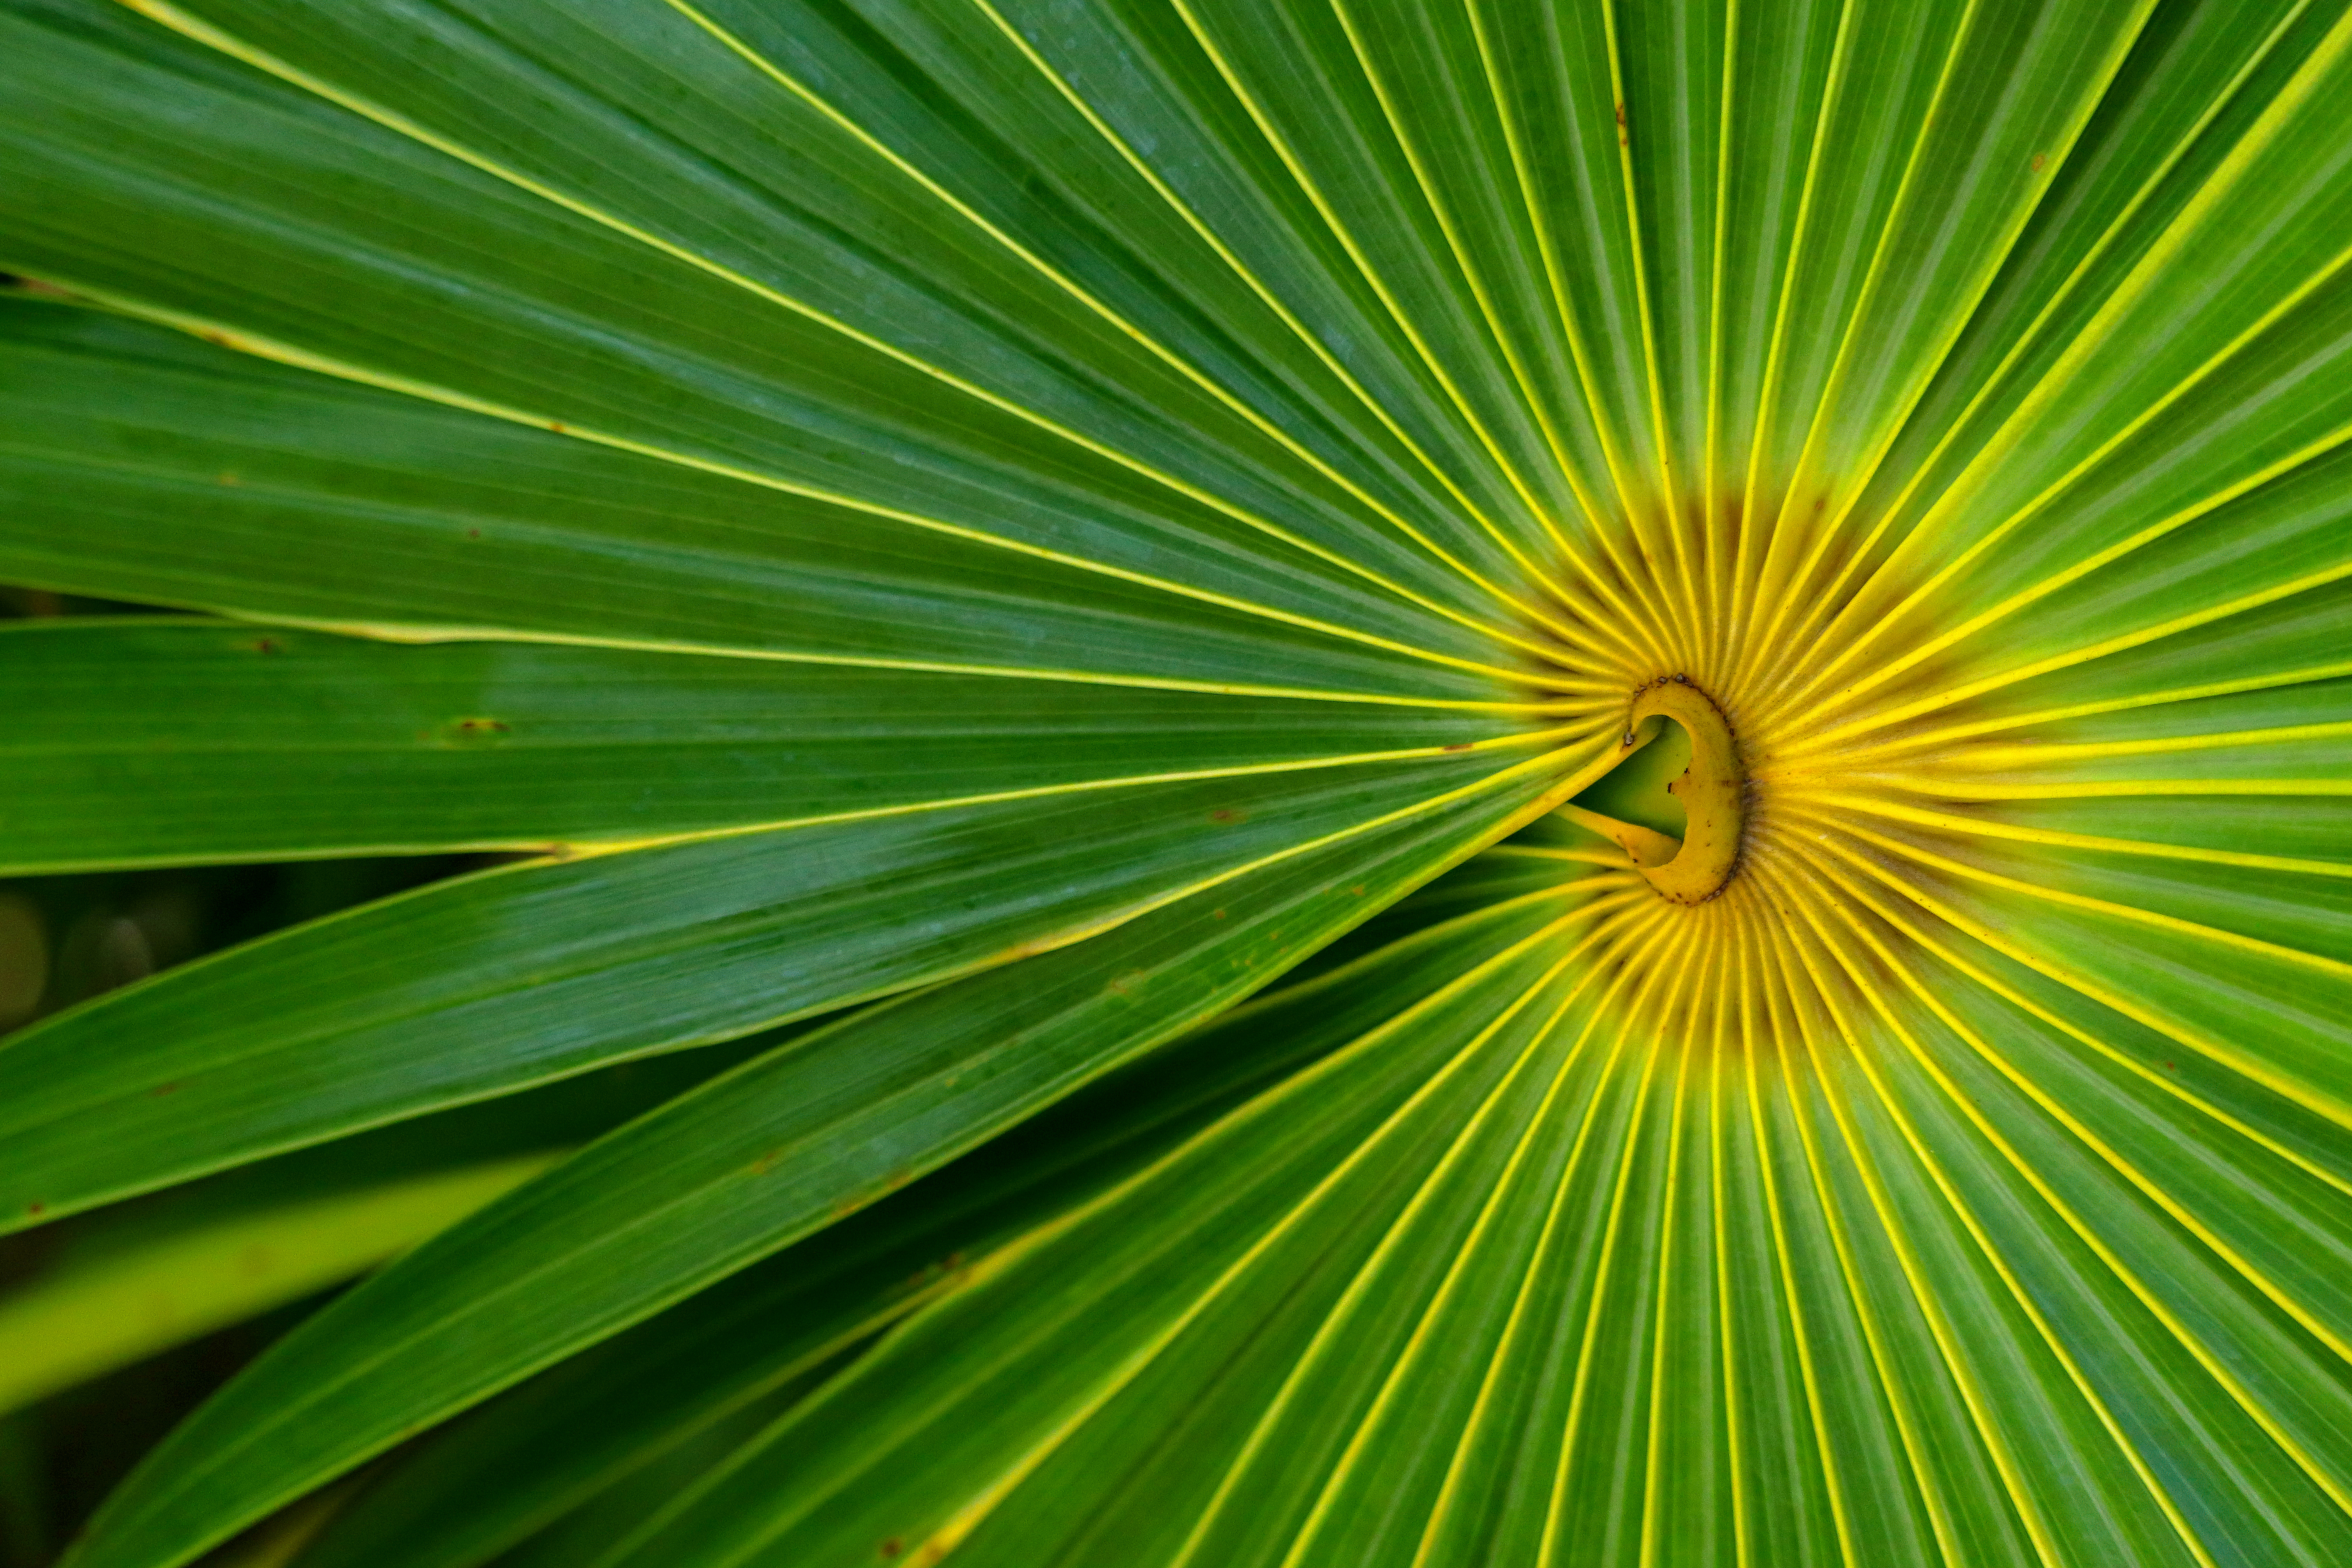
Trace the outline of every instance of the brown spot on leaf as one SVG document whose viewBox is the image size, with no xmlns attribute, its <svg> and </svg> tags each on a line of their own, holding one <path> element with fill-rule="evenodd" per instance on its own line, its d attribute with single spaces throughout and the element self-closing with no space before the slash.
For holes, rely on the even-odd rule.
<svg viewBox="0 0 2352 1568">
<path fill-rule="evenodd" d="M 1230 807 L 1222 807 L 1213 810 L 1208 814 L 1210 820 L 1222 824 L 1236 824 L 1246 820 L 1248 815 L 1245 811 Z"/>
<path fill-rule="evenodd" d="M 184 1086 L 179 1082 L 174 1081 L 157 1086 L 150 1091 L 152 1097 L 163 1098 L 177 1091 Z"/>
<path fill-rule="evenodd" d="M 216 476 L 216 483 L 226 487 L 234 487 L 240 483 L 239 477 L 233 471 L 223 471 Z"/>
<path fill-rule="evenodd" d="M 1445 752 L 1465 752 L 1472 749 L 1473 742 L 1460 742 L 1447 745 L 1442 749 Z"/>
<path fill-rule="evenodd" d="M 259 637 L 247 646 L 251 651 L 266 656 L 276 655 L 282 651 L 281 645 L 270 637 Z"/>
<path fill-rule="evenodd" d="M 2031 158 L 2031 168 L 2037 173 L 2043 168 L 2046 161 L 2045 154 L 2037 153 Z"/>
<path fill-rule="evenodd" d="M 904 1549 L 900 1538 L 893 1537 L 886 1540 L 880 1544 L 879 1551 L 882 1557 L 887 1559 L 897 1558 Z"/>
<path fill-rule="evenodd" d="M 47 1205 L 44 1202 L 35 1201 L 26 1205 L 26 1212 L 31 1215 L 37 1215 L 44 1213 Z"/>
</svg>

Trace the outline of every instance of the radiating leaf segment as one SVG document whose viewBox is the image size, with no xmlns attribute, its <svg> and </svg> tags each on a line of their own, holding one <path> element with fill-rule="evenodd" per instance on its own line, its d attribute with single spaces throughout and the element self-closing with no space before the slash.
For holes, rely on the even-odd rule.
<svg viewBox="0 0 2352 1568">
<path fill-rule="evenodd" d="M 966 1565 L 2330 1565 L 2352 1531 L 2352 661 L 2349 20 L 2336 3 L 1608 4 L 889 0 L 321 7 L 276 0 L 21 4 L 0 18 L 11 154 L 31 197 L 0 226 L 0 266 L 44 285 L 0 305 L 0 578 L 204 613 L 0 633 L 19 870 L 488 847 L 538 857 L 264 941 L 49 1019 L 0 1048 L 17 1226 L 288 1150 L 529 1098 L 560 1077 L 736 1039 L 748 1058 L 519 1186 L 314 1317 L 161 1447 L 96 1521 L 76 1568 L 170 1568 L 380 1455 L 382 1466 L 298 1551 L 314 1568 L 673 1568 L 934 1560 Z"/>
</svg>

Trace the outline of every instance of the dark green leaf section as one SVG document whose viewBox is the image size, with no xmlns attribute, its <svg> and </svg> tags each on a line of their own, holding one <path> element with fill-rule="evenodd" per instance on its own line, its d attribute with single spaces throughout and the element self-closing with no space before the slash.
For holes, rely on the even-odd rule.
<svg viewBox="0 0 2352 1568">
<path fill-rule="evenodd" d="M 278 344 L 340 373 L 738 479 L 749 492 L 820 499 L 856 513 L 880 538 L 950 534 L 1158 586 L 1171 600 L 1233 601 L 1258 615 L 1310 622 L 1341 644 L 1444 642 L 1439 655 L 1480 646 L 1473 632 L 1265 526 L 1251 509 L 1119 462 L 1108 449 L 1050 432 L 996 400 L 956 394 L 927 370 L 844 333 L 838 327 L 438 149 L 126 18 L 136 38 L 101 44 L 82 36 L 108 25 L 79 17 L 63 26 L 13 20 L 0 29 L 18 60 L 4 110 L 22 127 L 14 146 L 30 216 L 14 227 L 4 259 L 13 268 L 186 321 L 255 348 Z M 735 86 L 789 113 L 763 76 L 731 59 Z M 1359 525 L 1339 535 L 1370 546 L 1379 535 Z M 1431 665 L 1424 688 L 1460 679 Z"/>
<path fill-rule="evenodd" d="M 1068 678 L 1358 692 L 1444 701 L 1515 701 L 1517 689 L 1202 601 L 725 478 L 242 355 L 141 322 L 0 295 L 0 574 L 7 580 L 129 600 L 427 635 L 437 629 L 741 651 L 770 658 L 1037 672 Z"/>
<path fill-rule="evenodd" d="M 0 1227 L 12 1228 L 275 1152 L 656 1051 L 702 1044 L 1074 942 L 1184 893 L 1395 815 L 1426 814 L 1454 790 L 1517 802 L 1555 769 L 1538 759 L 1532 776 L 1477 755 L 991 804 L 699 841 L 563 864 L 523 864 L 425 889 L 184 967 L 46 1021 L 0 1047 L 14 1089 L 0 1123 L 11 1157 L 0 1183 Z"/>
<path fill-rule="evenodd" d="M 280 628 L 143 620 L 24 622 L 0 631 L 0 763 L 10 782 L 0 809 L 0 875 L 116 866 L 466 848 L 540 848 L 817 817 L 1083 784 L 1259 768 L 1505 739 L 1519 727 L 1485 714 L 1132 689 L 515 643 L 398 646 Z"/>
<path fill-rule="evenodd" d="M 1132 1173 L 1239 1103 L 1380 1024 L 1454 977 L 1557 918 L 1582 890 L 1557 866 L 1549 885 L 1402 939 L 1344 967 L 1256 1001 L 1107 1077 L 1021 1126 L 899 1192 L 482 1405 L 390 1465 L 304 1553 L 304 1568 L 362 1568 L 394 1561 L 411 1568 L 477 1568 L 535 1530 L 794 1379 L 830 1347 L 961 1286 L 997 1247 Z"/>
<path fill-rule="evenodd" d="M 881 1197 L 1276 977 L 1295 962 L 1545 804 L 1540 776 L 1263 868 L 1065 951 L 891 1003 L 793 1043 L 632 1124 L 441 1237 L 304 1325 L 157 1449 L 96 1527 L 80 1561 L 89 1565 L 177 1563 L 351 1466 Z"/>
<path fill-rule="evenodd" d="M 1211 249 L 979 12 L 919 5 L 856 11 L 820 4 L 624 8 L 592 17 L 560 3 L 454 4 L 396 17 L 264 3 L 205 5 L 193 14 L 233 47 L 358 105 L 677 258 L 740 280 L 739 311 L 777 308 L 749 291 L 761 289 L 919 363 L 964 391 L 940 397 L 1003 397 L 1076 440 L 1104 443 L 1181 483 L 1212 491 L 1366 565 L 1482 612 L 1466 583 L 1405 542 L 1408 524 L 1444 536 L 1475 558 L 1483 544 L 1402 445 L 1263 301 L 1250 299 Z"/>
</svg>

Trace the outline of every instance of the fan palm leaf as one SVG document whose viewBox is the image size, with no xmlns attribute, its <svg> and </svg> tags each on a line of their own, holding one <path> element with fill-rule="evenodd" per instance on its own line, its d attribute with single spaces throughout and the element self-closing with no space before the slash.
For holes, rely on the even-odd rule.
<svg viewBox="0 0 2352 1568">
<path fill-rule="evenodd" d="M 11 193 L 0 234 L 0 578 L 181 611 L 1 630 L 7 873 L 480 849 L 509 861 L 236 947 L 47 1018 L 0 1045 L 0 1226 L 17 1229 L 237 1170 L 281 1207 L 142 1245 L 157 1279 L 260 1225 L 353 1229 L 306 1280 L 427 1240 L 301 1323 L 152 1451 L 75 1548 L 77 1568 L 173 1568 L 289 1508 L 271 1552 L 307 1565 L 865 1563 L 2322 1564 L 2352 1562 L 2352 16 L 2326 3 L 1433 0 L 12 0 L 0 13 Z M 71 1276 L 0 1317 L 37 1391 L 107 1355 L 58 1326 L 130 1288 Z M 562 1080 L 661 1056 L 636 1117 L 575 1150 L 532 1115 Z M 349 1192 L 335 1149 L 427 1150 L 452 1117 L 512 1131 L 483 1163 Z"/>
</svg>

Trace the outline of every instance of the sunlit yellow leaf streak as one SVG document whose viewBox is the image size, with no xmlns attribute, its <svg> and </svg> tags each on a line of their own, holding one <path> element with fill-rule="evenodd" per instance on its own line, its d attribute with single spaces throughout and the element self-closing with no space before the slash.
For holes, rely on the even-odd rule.
<svg viewBox="0 0 2352 1568">
<path fill-rule="evenodd" d="M 1286 1568 L 1314 1560 L 1307 1554 L 1320 1527 L 1392 1407 L 1408 1373 L 1414 1369 L 1456 1296 L 1462 1278 L 1513 1192 L 1518 1172 L 1538 1144 L 1557 1133 L 1549 1115 L 1579 1064 L 1586 1035 L 1580 1033 L 1572 1048 L 1561 1055 L 1535 1113 L 1528 1121 L 1444 1276 L 1331 1470 L 1282 1563 Z M 1543 1025 L 1533 1033 L 1510 1073 L 1503 1078 L 1394 1222 L 1297 1363 L 1302 1373 L 1320 1355 L 1339 1350 L 1345 1314 L 1374 1283 L 1377 1270 L 1396 1264 L 1411 1220 L 1422 1210 L 1448 1169 L 1466 1149 L 1480 1122 L 1501 1101 L 1521 1070 L 1541 1053 L 1581 994 L 1602 972 L 1587 964 L 1571 978 Z M 1529 990 L 1529 998 L 1555 986 L 1574 962 L 1563 957 Z"/>
<path fill-rule="evenodd" d="M 1608 1300 L 1612 1268 L 1624 1230 L 1624 1211 L 1636 1155 L 1641 1152 L 1643 1123 L 1660 1056 L 1655 1035 L 1690 983 L 1681 961 L 1696 941 L 1696 929 L 1685 926 L 1658 953 L 1662 962 L 1647 970 L 1628 1005 L 1619 1036 L 1620 1047 L 1630 1037 L 1643 1037 L 1651 1048 L 1642 1051 L 1622 1149 L 1612 1181 L 1612 1193 L 1580 1337 L 1568 1410 L 1549 1498 L 1538 1568 L 1551 1568 L 1567 1548 L 1563 1534 L 1571 1468 L 1579 1455 L 1578 1443 L 1591 1392 L 1593 1363 L 1602 1313 Z M 1654 1009 L 1650 1005 L 1654 995 L 1664 999 Z"/>
<path fill-rule="evenodd" d="M 2042 183 L 2011 205 L 2003 233 L 1979 261 L 1972 284 L 1964 290 L 1913 375 L 1908 393 L 1894 404 L 1853 474 L 1842 478 L 1843 498 L 1826 518 L 1795 581 L 1812 584 L 1823 554 L 1836 540 L 1850 543 L 1845 564 L 1818 591 L 1781 602 L 1802 612 L 1776 642 L 1784 616 L 1778 613 L 1759 642 L 1776 650 L 1764 683 L 1775 686 L 1792 658 L 1785 650 L 1801 649 L 1826 607 L 1835 605 L 1851 574 L 1871 557 L 1901 503 L 1898 499 L 1856 542 L 1849 539 L 1853 514 L 1907 419 L 1931 388 L 1934 367 L 1941 363 L 1995 281 L 2044 192 L 2070 154 L 2095 109 L 2156 9 L 2153 0 L 2143 0 L 2113 35 L 2099 69 L 2086 75 L 2084 88 L 2044 165 Z M 1979 13 L 1972 1 L 1956 32 L 1898 188 L 1895 205 L 1874 252 L 1864 289 L 1854 306 L 1789 491 L 1800 494 L 1819 472 L 1817 456 L 1841 385 L 1861 344 L 1860 323 L 1889 275 L 1892 242 L 1907 201 L 1919 194 L 1914 184 L 1925 148 Z M 2012 353 L 2032 339 L 2031 328 Z"/>
<path fill-rule="evenodd" d="M 1008 1457 L 1006 1467 L 924 1542 L 937 1560 L 967 1536 L 1024 1479 L 1104 1406 L 1331 1193 L 1352 1170 L 1381 1150 L 1387 1137 L 1459 1071 L 1476 1059 L 1490 1028 L 1453 1054 L 1369 1136 L 1329 1171 L 1144 1344 L 1125 1358 L 1087 1400 L 1026 1451 Z M 1479 965 L 1323 1065 L 1287 1081 L 1252 1109 L 1260 1113 L 1285 1096 L 1311 1092 L 1313 1079 L 1347 1057 L 1374 1047 L 1381 1039 L 1454 1002 L 1483 979 L 1578 922 L 1593 919 L 1590 905 L 1572 910 Z M 1213 1128 L 1055 1223 L 1055 1230 L 1066 1229 L 1086 1215 L 1104 1208 L 1181 1157 L 1192 1145 L 1214 1133 Z M 1609 919 L 1607 915 L 1559 961 L 1561 967 L 1606 936 Z"/>
<path fill-rule="evenodd" d="M 1628 1036 L 1621 1026 L 1587 1095 L 1559 1177 L 1553 1189 L 1542 1226 L 1485 1373 L 1416 1551 L 1415 1567 L 1435 1561 L 1461 1486 L 1471 1465 L 1476 1442 L 1490 1430 L 1490 1408 L 1506 1372 L 1519 1352 L 1521 1334 L 1540 1332 L 1543 1325 L 1528 1315 L 1536 1287 L 1552 1256 L 1566 1203 L 1582 1171 L 1582 1160 L 1597 1125 Z M 1625 895 L 1630 907 L 1621 919 L 1619 940 L 1626 948 L 1645 945 L 1669 926 L 1669 915 L 1638 885 Z M 1615 1000 L 1640 973 L 1631 966 L 1612 966 L 1593 1007 L 1587 1014 L 1571 1049 L 1580 1058 L 1591 1037 L 1615 1016 Z"/>
<path fill-rule="evenodd" d="M 2029 1016 L 2079 1042 L 2132 1075 L 2347 1195 L 2352 1197 L 2352 1176 L 2332 1169 L 2223 1109 L 2179 1081 L 2038 1003 L 1965 957 L 1853 878 L 1845 866 L 1835 862 L 1816 862 L 1814 868 L 1826 882 L 1958 973 Z M 1899 968 L 1895 971 L 1927 1000 L 1922 984 Z M 1855 918 L 1852 910 L 1837 906 L 1850 922 Z"/>
<path fill-rule="evenodd" d="M 1391 1131 L 1403 1124 L 1412 1109 L 1431 1096 L 1450 1076 L 1479 1057 L 1487 1042 L 1573 961 L 1613 934 L 1609 928 L 1623 914 L 1600 922 L 1554 963 L 1542 981 L 1526 989 L 1461 1048 L 1318 1184 L 1285 1219 L 1252 1247 L 1252 1258 L 1271 1245 L 1273 1238 L 1334 1187 L 1343 1174 L 1378 1150 Z M 1169 1566 L 1179 1568 L 1194 1562 L 1226 1500 L 1271 1432 L 1287 1396 L 1295 1394 L 1299 1377 L 1313 1357 L 1318 1335 L 1227 1465 L 1223 1478 Z M 1496 971 L 1510 959 L 1539 945 L 1568 923 L 1591 914 L 1583 909 L 1493 959 L 1473 975 Z M 1426 1016 L 1468 988 L 1457 985 L 1418 1007 L 1411 1016 Z M 1456 1155 L 1466 1144 L 1459 1136 L 1448 1148 L 1449 1156 Z M 1373 1039 L 1394 1031 L 1393 1026 L 1376 1032 Z M 1424 1197 L 1430 1189 L 1424 1183 L 1416 1193 Z M 1351 1283 L 1360 1284 L 1365 1278 L 1360 1272 Z"/>
<path fill-rule="evenodd" d="M 295 1301 L 373 1268 L 555 1163 L 562 1152 L 549 1151 L 414 1173 L 320 1196 L 302 1196 L 140 1233 L 135 1215 L 114 1247 L 72 1250 L 0 1298 L 0 1414 L 13 1414 L 87 1379 L 122 1368 L 267 1309 Z"/>
<path fill-rule="evenodd" d="M 2210 1058 L 2336 1124 L 2352 1130 L 2352 1107 L 2297 1079 L 2283 1074 L 2232 1047 L 2138 1004 L 2057 961 L 2021 945 L 1965 914 L 1915 882 L 1907 880 L 1832 837 L 1819 839 L 1822 847 L 1939 920 L 2005 956 L 2153 1031 Z"/>
<path fill-rule="evenodd" d="M 1903 539 L 1878 571 L 1827 628 L 1822 643 L 1834 650 L 1829 670 L 1835 670 L 1872 644 L 1927 591 L 1922 587 L 1885 619 L 1846 637 L 1847 617 L 1879 606 L 1872 583 L 1905 569 L 1938 537 L 1943 524 L 1958 513 L 2023 433 L 2048 416 L 2071 382 L 2096 359 L 2136 302 L 2164 273 L 2224 195 L 2256 167 L 2262 153 L 2321 88 L 2352 43 L 2352 16 L 2340 20 L 2126 277 L 2023 400 Z M 2235 340 L 2190 378 L 2196 381 L 2251 337 L 2251 332 Z M 1992 541 L 1988 535 L 1944 568 L 1947 576 Z M 2056 484 L 2063 485 L 2090 466 L 2088 460 Z M 2003 531 L 2023 520 L 2020 513 L 2000 526 Z"/>
<path fill-rule="evenodd" d="M 1670 1309 L 1676 1282 L 1673 1264 L 1678 1191 L 1684 1163 L 1684 1110 L 1694 1057 L 1699 1052 L 1701 1034 L 1693 1020 L 1675 1056 L 1674 1084 L 1670 1098 L 1668 1143 L 1663 1188 L 1659 1202 L 1660 1224 L 1655 1241 L 1658 1269 L 1655 1278 L 1656 1295 L 1648 1327 L 1651 1341 L 1639 1560 L 1643 1568 L 1653 1568 L 1658 1560 L 1664 1474 L 1664 1442 L 1669 1396 L 1666 1348 L 1671 1329 Z M 1704 988 L 1721 984 L 1720 951 L 1709 953 L 1697 983 Z"/>
<path fill-rule="evenodd" d="M 2053 847 L 2189 861 L 2310 875 L 2352 878 L 2352 863 L 2254 854 L 2139 839 L 2122 839 L 2020 826 L 1989 818 L 1924 810 L 1870 795 L 1819 792 L 1809 795 L 1808 804 L 1833 812 L 1858 812 L 1954 834 Z"/>
<path fill-rule="evenodd" d="M 1893 497 L 1844 569 L 1830 582 L 1821 598 L 1798 624 L 1796 635 L 1807 634 L 1837 601 L 1853 571 L 1858 569 L 1895 519 L 1903 518 L 1922 487 L 1941 471 L 1944 459 L 1955 442 L 1974 427 L 1978 412 L 2006 387 L 2011 370 L 2042 343 L 2044 328 L 2075 298 L 2076 291 L 2218 118 L 2307 10 L 2311 0 L 2298 0 L 2233 73 L 2214 90 L 2206 104 L 2140 183 L 1989 373 L 1967 403 L 1949 418 L 1943 432 Z"/>
<path fill-rule="evenodd" d="M 1757 990 L 1763 998 L 1767 1034 L 1759 1038 L 1752 1030 L 1746 1036 L 1745 1095 L 1757 1156 L 1755 1171 L 1763 1190 L 1778 1270 L 1780 1290 L 1797 1352 L 1808 1413 L 1843 1568 L 1860 1568 L 1843 1474 L 1832 1436 L 1792 1248 L 1765 1113 L 1764 1058 L 1784 1058 L 1793 1036 L 1792 1004 L 1782 974 L 1765 959 L 1775 939 L 1755 901 L 1743 900 L 1740 908 L 1752 941 L 1744 945 L 1743 955 L 1751 964 Z"/>
<path fill-rule="evenodd" d="M 1979 1219 L 1951 1180 L 1929 1142 L 1923 1137 L 1887 1082 L 1873 1051 L 1857 1049 L 1854 1061 L 1868 1079 L 1879 1102 L 1903 1135 L 1906 1143 L 2050 1350 L 2189 1552 L 2205 1568 L 2214 1568 L 2213 1560 L 2172 1496 L 2119 1422 Z M 1830 898 L 1816 898 L 1815 908 L 1833 910 L 1872 952 L 1949 1026 L 1951 1021 L 1914 972 L 1852 911 Z M 1895 1009 L 1875 987 L 1862 987 L 1858 970 L 1848 969 L 1883 1023 L 1949 1096 L 1958 1090 L 1910 1029 L 1905 1028 Z"/>
<path fill-rule="evenodd" d="M 2143 1304 L 2228 1392 L 2231 1395 L 2339 1506 L 2352 1512 L 2352 1489 L 2299 1445 L 2225 1365 L 2221 1358 L 2163 1302 L 2128 1264 L 2052 1186 L 2040 1171 L 2018 1151 L 1932 1059 L 1922 1056 L 1919 1062 L 1956 1106 Z M 2022 1078 L 2000 1053 L 1939 1004 L 1927 988 L 1914 990 L 1946 1026 L 2047 1110 L 2063 1116 L 2063 1110 Z M 2094 1138 L 2084 1138 L 2095 1149 L 2102 1147 Z"/>
</svg>

